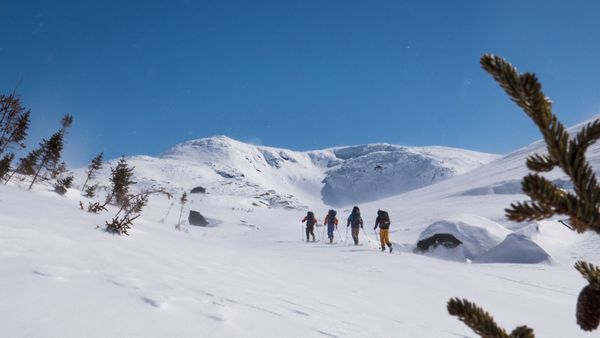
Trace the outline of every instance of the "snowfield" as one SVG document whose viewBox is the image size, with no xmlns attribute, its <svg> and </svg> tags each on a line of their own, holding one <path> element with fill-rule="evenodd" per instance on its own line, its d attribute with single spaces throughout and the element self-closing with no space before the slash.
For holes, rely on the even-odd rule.
<svg viewBox="0 0 600 338">
<path fill-rule="evenodd" d="M 174 200 L 155 195 L 127 238 L 111 235 L 101 229 L 114 210 L 96 216 L 79 209 L 79 201 L 92 201 L 80 196 L 77 187 L 62 198 L 40 183 L 30 193 L 17 183 L 0 187 L 0 337 L 471 337 L 475 335 L 462 323 L 446 313 L 446 303 L 450 297 L 468 298 L 492 313 L 500 325 L 510 330 L 523 323 L 535 329 L 538 337 L 587 337 L 576 325 L 574 313 L 577 295 L 586 283 L 571 266 L 578 258 L 599 262 L 600 237 L 592 234 L 576 235 L 555 220 L 521 224 L 509 222 L 502 215 L 511 202 L 525 199 L 517 183 L 525 171 L 525 156 L 533 151 L 543 151 L 543 144 L 536 143 L 503 157 L 443 149 L 443 156 L 431 149 L 418 151 L 397 146 L 375 145 L 304 153 L 246 145 L 223 137 L 186 142 L 157 158 L 139 156 L 129 159 L 136 168 L 136 179 L 141 187 L 164 186 L 176 194 Z M 334 245 L 304 242 L 301 220 L 309 206 L 321 223 L 329 207 L 323 201 L 322 188 L 334 180 L 344 195 L 362 186 L 368 199 L 390 196 L 360 205 L 365 224 L 358 247 L 346 243 L 346 219 L 354 201 L 337 208 L 340 225 Z M 205 187 L 206 193 L 190 194 L 183 218 L 191 210 L 199 211 L 212 222 L 210 227 L 185 226 L 184 232 L 173 229 L 179 216 L 178 195 L 197 186 Z M 395 253 L 379 253 L 373 227 L 377 209 L 389 210 L 392 221 L 391 235 Z M 453 233 L 468 245 L 449 248 L 439 246 L 424 254 L 414 252 L 417 241 L 434 230 Z M 409 191 L 372 192 L 389 184 L 383 180 L 375 180 L 360 170 L 374 170 L 377 165 L 404 180 L 411 175 L 416 182 Z M 429 170 L 448 165 L 447 177 L 425 184 L 402 164 L 407 158 L 430 163 Z M 590 149 L 593 164 L 600 161 L 598 146 Z M 108 168 L 97 179 L 107 185 Z M 560 173 L 550 173 L 553 179 L 566 181 Z M 320 240 L 324 228 L 315 228 Z M 82 182 L 80 169 L 77 182 Z"/>
</svg>

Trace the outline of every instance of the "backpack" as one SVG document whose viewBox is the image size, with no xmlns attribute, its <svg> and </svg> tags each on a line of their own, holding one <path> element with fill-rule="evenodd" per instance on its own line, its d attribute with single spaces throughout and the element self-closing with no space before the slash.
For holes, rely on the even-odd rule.
<svg viewBox="0 0 600 338">
<path fill-rule="evenodd" d="M 335 224 L 335 220 L 337 213 L 336 211 L 332 209 L 333 210 L 329 210 L 328 215 L 328 225 L 333 225 Z"/>
<path fill-rule="evenodd" d="M 307 212 L 306 221 L 307 219 L 307 225 L 310 226 L 315 225 L 313 224 L 317 223 L 314 213 L 312 211 L 308 211 L 310 212 Z"/>
<path fill-rule="evenodd" d="M 389 227 L 389 226 L 391 223 L 388 213 L 385 211 L 381 210 L 378 212 L 379 216 L 379 223 L 385 227 Z"/>
<path fill-rule="evenodd" d="M 351 214 L 351 224 L 352 228 L 357 228 L 361 226 L 362 220 L 360 213 L 355 213 Z"/>
</svg>

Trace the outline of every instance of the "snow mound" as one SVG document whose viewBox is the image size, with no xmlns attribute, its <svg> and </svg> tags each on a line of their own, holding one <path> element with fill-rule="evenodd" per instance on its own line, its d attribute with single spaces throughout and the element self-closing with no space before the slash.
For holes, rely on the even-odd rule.
<svg viewBox="0 0 600 338">
<path fill-rule="evenodd" d="M 417 242 L 422 244 L 435 236 L 445 235 L 449 235 L 461 242 L 458 246 L 444 250 L 448 254 L 448 258 L 454 260 L 474 259 L 502 242 L 510 232 L 510 231 L 501 225 L 486 218 L 475 215 L 464 214 L 437 221 L 427 227 L 421 234 Z M 427 248 L 434 251 L 439 244 L 435 243 Z M 440 257 L 439 249 L 435 256 Z M 418 247 L 423 245 L 416 244 Z"/>
<path fill-rule="evenodd" d="M 513 233 L 508 235 L 504 241 L 475 259 L 474 262 L 481 263 L 507 263 L 530 264 L 534 264 L 551 261 L 551 256 L 541 247 L 530 238 L 528 236 L 521 234 Z"/>
</svg>

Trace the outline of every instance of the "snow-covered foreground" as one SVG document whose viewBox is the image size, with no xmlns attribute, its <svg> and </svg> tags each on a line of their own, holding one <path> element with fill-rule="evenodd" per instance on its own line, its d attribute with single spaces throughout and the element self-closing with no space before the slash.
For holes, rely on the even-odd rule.
<svg viewBox="0 0 600 338">
<path fill-rule="evenodd" d="M 399 254 L 380 253 L 362 237 L 363 247 L 301 242 L 300 220 L 304 212 L 277 209 L 233 210 L 221 198 L 193 197 L 191 208 L 200 208 L 210 217 L 219 219 L 221 223 L 213 227 L 190 227 L 188 232 L 172 229 L 179 214 L 175 204 L 164 223 L 160 222 L 172 201 L 155 197 L 129 238 L 114 236 L 95 228 L 109 218 L 110 214 L 92 215 L 78 209 L 78 194 L 72 190 L 66 199 L 37 186 L 37 192 L 26 192 L 17 187 L 0 186 L 0 337 L 393 337 L 449 337 L 474 336 L 469 329 L 446 312 L 445 303 L 452 296 L 464 297 L 477 302 L 493 314 L 501 325 L 510 329 L 523 324 L 533 327 L 539 337 L 585 337 L 575 324 L 574 312 L 577 294 L 585 282 L 571 266 L 578 257 L 597 259 L 598 240 L 592 235 L 573 235 L 553 221 L 541 224 L 541 233 L 546 235 L 544 243 L 555 259 L 553 264 L 518 265 L 514 264 L 470 264 L 437 259 L 409 252 L 428 218 L 454 211 L 475 212 L 492 219 L 500 214 L 508 201 L 521 197 L 512 195 L 464 196 L 449 199 L 433 198 L 426 191 L 397 199 L 379 203 L 392 209 L 392 237 Z M 370 239 L 375 237 L 371 228 L 377 204 L 362 207 Z M 321 220 L 327 207 L 321 206 L 314 210 Z M 340 215 L 343 220 L 348 213 L 340 209 Z M 341 238 L 346 233 L 342 225 Z"/>
</svg>

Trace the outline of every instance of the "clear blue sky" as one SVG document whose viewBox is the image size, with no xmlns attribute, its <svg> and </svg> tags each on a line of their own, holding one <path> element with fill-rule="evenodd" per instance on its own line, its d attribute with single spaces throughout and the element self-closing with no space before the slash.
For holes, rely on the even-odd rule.
<svg viewBox="0 0 600 338">
<path fill-rule="evenodd" d="M 521 69 L 537 72 L 560 117 L 568 126 L 600 113 L 600 1 L 282 1 L 26 1 L 1 0 L 0 5 L 0 92 L 9 93 L 18 83 L 18 93 L 34 114 L 30 141 L 35 143 L 55 130 L 63 113 L 74 114 L 74 126 L 68 137 L 66 157 L 72 165 L 82 165 L 99 150 L 111 157 L 139 154 L 157 155 L 184 140 L 222 134 L 244 141 L 301 150 L 371 142 L 385 142 L 409 145 L 444 145 L 505 154 L 540 137 L 538 131 L 479 66 L 479 56 L 488 51 L 504 56 Z"/>
</svg>

